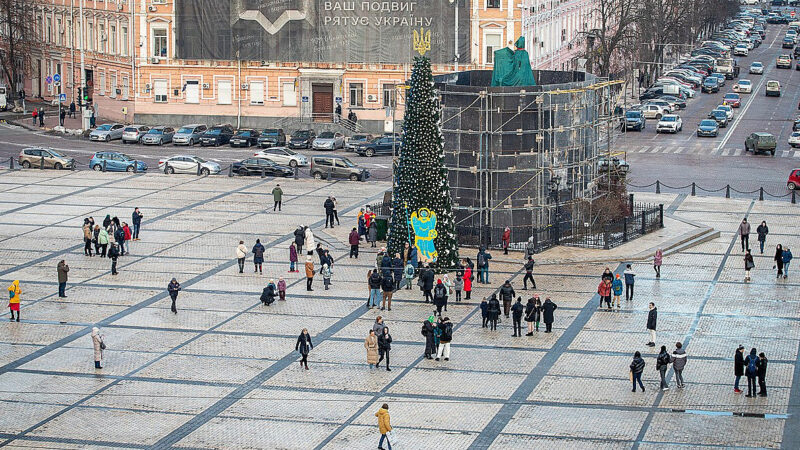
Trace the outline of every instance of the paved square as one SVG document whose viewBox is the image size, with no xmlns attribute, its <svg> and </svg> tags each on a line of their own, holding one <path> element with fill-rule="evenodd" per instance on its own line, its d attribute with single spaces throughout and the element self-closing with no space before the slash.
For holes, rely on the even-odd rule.
<svg viewBox="0 0 800 450">
<path fill-rule="evenodd" d="M 416 288 L 395 293 L 392 311 L 366 310 L 366 272 L 375 265 L 375 250 L 362 246 L 360 259 L 349 259 L 347 237 L 360 206 L 381 201 L 388 184 L 280 180 L 284 191 L 283 212 L 272 212 L 272 179 L 28 171 L 0 172 L 0 283 L 22 280 L 22 322 L 0 321 L 0 445 L 22 448 L 375 448 L 379 437 L 374 414 L 382 403 L 389 403 L 392 423 L 407 448 L 543 448 L 800 447 L 800 365 L 796 364 L 800 342 L 800 285 L 793 266 L 788 280 L 775 279 L 771 258 L 777 242 L 799 250 L 800 210 L 791 204 L 637 193 L 639 200 L 671 205 L 678 234 L 699 224 L 714 227 L 720 236 L 666 255 L 660 280 L 655 278 L 648 258 L 633 262 L 638 273 L 635 298 L 613 313 L 599 309 L 595 290 L 604 266 L 621 272 L 630 255 L 641 254 L 669 236 L 670 229 L 610 251 L 558 248 L 538 255 L 535 273 L 538 290 L 558 303 L 553 333 L 513 338 L 510 320 L 504 318 L 496 333 L 481 328 L 479 302 L 508 277 L 521 289 L 521 255 L 494 252 L 492 286 L 476 285 L 471 301 L 450 302 L 447 313 L 456 325 L 451 362 L 424 360 L 420 322 L 432 312 Z M 109 260 L 83 256 L 80 225 L 87 215 L 101 222 L 107 213 L 126 222 L 137 205 L 145 213 L 140 241 L 130 242 L 130 254 L 119 259 L 119 276 L 111 276 Z M 314 292 L 306 292 L 304 273 L 288 273 L 288 247 L 297 225 L 309 225 L 336 260 L 331 290 L 324 290 L 320 276 L 314 279 Z M 659 390 L 654 348 L 646 347 L 647 302 L 658 305 L 658 346 L 684 342 L 689 356 L 685 389 Z M 767 353 L 769 397 L 752 399 L 732 393 L 733 351 L 740 344 Z M 771 230 L 764 255 L 756 254 L 752 283 L 743 284 L 743 257 L 734 231 L 745 214 L 754 224 L 767 219 Z M 393 332 L 392 372 L 367 367 L 363 340 L 379 313 Z M 264 275 L 254 274 L 251 259 L 239 275 L 233 250 L 240 239 L 250 248 L 258 238 L 266 245 Z M 281 277 L 288 283 L 287 301 L 263 307 L 258 298 L 267 281 Z M 631 393 L 627 367 L 635 350 L 644 354 L 646 392 Z M 315 342 L 307 372 L 299 366 L 294 341 L 305 326 Z M 325 230 L 322 202 L 331 192 L 338 198 L 341 227 Z M 94 370 L 91 327 L 99 325 L 108 345 L 101 370 Z M 70 266 L 67 298 L 57 298 L 56 263 L 64 258 Z M 183 286 L 173 315 L 165 286 L 174 275 Z"/>
</svg>

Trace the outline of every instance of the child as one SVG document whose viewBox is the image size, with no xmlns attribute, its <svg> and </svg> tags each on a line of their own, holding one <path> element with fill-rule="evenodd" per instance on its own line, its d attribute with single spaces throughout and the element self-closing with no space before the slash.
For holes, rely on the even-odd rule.
<svg viewBox="0 0 800 450">
<path fill-rule="evenodd" d="M 322 267 L 321 272 L 323 279 L 325 290 L 329 290 L 330 281 L 332 273 L 327 263 L 325 263 Z"/>
<path fill-rule="evenodd" d="M 461 293 L 464 286 L 464 281 L 461 275 L 462 274 L 457 274 L 456 278 L 454 282 L 454 287 L 456 299 L 456 303 L 461 301 Z"/>
<path fill-rule="evenodd" d="M 296 245 L 293 241 L 290 245 L 289 250 L 290 268 L 289 273 L 295 272 L 299 272 L 296 269 L 296 265 L 298 260 L 297 249 Z"/>
<path fill-rule="evenodd" d="M 488 303 L 486 297 L 484 297 L 481 302 L 480 306 L 482 319 L 482 328 L 486 328 L 487 326 L 488 312 L 487 314 L 488 308 Z"/>
<path fill-rule="evenodd" d="M 286 284 L 285 280 L 281 277 L 280 276 L 278 284 L 279 300 L 284 301 L 285 301 L 286 289 Z"/>
<path fill-rule="evenodd" d="M 613 294 L 614 298 L 613 297 L 612 306 L 615 302 L 618 310 L 621 306 L 620 303 L 620 297 L 622 293 L 623 289 L 623 284 L 619 273 L 617 273 L 612 285 Z"/>
<path fill-rule="evenodd" d="M 404 276 L 406 280 L 406 289 L 409 290 L 411 289 L 411 285 L 414 277 L 415 271 L 414 267 L 411 262 L 408 262 L 405 267 L 404 270 Z"/>
</svg>

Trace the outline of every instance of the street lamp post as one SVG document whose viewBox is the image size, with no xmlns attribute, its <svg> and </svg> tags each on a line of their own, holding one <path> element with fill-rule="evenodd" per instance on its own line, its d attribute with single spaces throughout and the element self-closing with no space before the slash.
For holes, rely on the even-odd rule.
<svg viewBox="0 0 800 450">
<path fill-rule="evenodd" d="M 555 227 L 554 230 L 554 237 L 553 237 L 555 245 L 559 245 L 560 237 L 559 205 L 559 194 L 560 176 L 553 176 L 550 180 L 550 194 L 554 197 L 556 205 L 554 220 Z"/>
<path fill-rule="evenodd" d="M 450 3 L 454 5 L 454 21 L 455 19 L 454 26 L 454 68 L 456 72 L 458 71 L 459 55 L 458 33 L 459 25 L 459 9 L 458 0 L 449 0 Z"/>
</svg>

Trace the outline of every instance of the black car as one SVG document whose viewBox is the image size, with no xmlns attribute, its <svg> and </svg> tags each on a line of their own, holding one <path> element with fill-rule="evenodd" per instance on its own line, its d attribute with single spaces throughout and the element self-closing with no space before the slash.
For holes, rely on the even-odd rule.
<svg viewBox="0 0 800 450">
<path fill-rule="evenodd" d="M 294 175 L 294 170 L 287 166 L 278 165 L 270 160 L 262 158 L 249 158 L 242 161 L 233 163 L 232 166 L 232 171 L 242 176 L 253 175 L 262 175 L 280 177 L 288 177 Z"/>
<path fill-rule="evenodd" d="M 201 135 L 200 140 L 201 147 L 208 146 L 217 146 L 229 144 L 230 140 L 234 133 L 234 131 L 232 127 L 228 125 L 220 125 L 209 128 L 206 132 Z"/>
<path fill-rule="evenodd" d="M 230 138 L 230 147 L 248 147 L 257 145 L 260 134 L 258 131 L 251 129 L 239 129 L 235 135 Z"/>
<path fill-rule="evenodd" d="M 664 95 L 658 98 L 664 100 L 672 104 L 676 105 L 678 109 L 685 109 L 687 105 L 686 100 L 678 96 L 672 95 Z"/>
<path fill-rule="evenodd" d="M 390 155 L 393 154 L 393 147 L 396 152 L 399 152 L 400 146 L 400 140 L 391 136 L 385 136 L 374 139 L 370 142 L 364 143 L 357 147 L 356 152 L 360 155 L 370 157 L 380 154 L 386 154 Z"/>
<path fill-rule="evenodd" d="M 316 136 L 314 130 L 298 130 L 293 133 L 292 134 L 287 146 L 291 149 L 308 149 L 312 148 L 312 143 Z"/>
<path fill-rule="evenodd" d="M 800 131 L 800 118 L 796 118 L 793 123 L 792 130 L 793 131 Z"/>
<path fill-rule="evenodd" d="M 646 120 L 643 115 L 641 111 L 627 111 L 625 114 L 625 126 L 626 130 L 630 130 L 641 131 L 645 128 Z"/>
<path fill-rule="evenodd" d="M 370 134 L 355 134 L 346 141 L 345 145 L 345 149 L 349 151 L 356 151 L 358 147 L 362 144 L 372 141 L 375 138 Z"/>
<path fill-rule="evenodd" d="M 258 144 L 261 148 L 278 147 L 282 147 L 286 145 L 286 136 L 283 129 L 268 128 L 263 130 L 260 135 L 258 139 Z"/>
<path fill-rule="evenodd" d="M 708 113 L 708 118 L 716 120 L 720 128 L 726 128 L 728 123 L 728 117 L 726 112 L 722 110 L 715 110 Z"/>
</svg>

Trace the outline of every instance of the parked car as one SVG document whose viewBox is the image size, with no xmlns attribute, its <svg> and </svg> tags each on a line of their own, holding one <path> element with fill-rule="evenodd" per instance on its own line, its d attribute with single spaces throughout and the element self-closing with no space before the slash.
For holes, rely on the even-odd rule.
<svg viewBox="0 0 800 450">
<path fill-rule="evenodd" d="M 652 118 L 660 120 L 663 115 L 671 112 L 661 106 L 654 104 L 644 104 L 640 106 L 640 110 L 645 118 Z"/>
<path fill-rule="evenodd" d="M 717 78 L 708 76 L 704 81 L 701 88 L 702 92 L 710 93 L 714 93 L 719 92 L 719 81 Z"/>
<path fill-rule="evenodd" d="M 294 170 L 287 166 L 279 165 L 268 159 L 262 158 L 257 158 L 253 157 L 232 164 L 232 171 L 240 175 L 245 176 L 254 174 L 259 175 L 264 174 L 268 176 L 281 177 L 288 177 L 294 175 Z"/>
<path fill-rule="evenodd" d="M 183 145 L 192 146 L 196 143 L 200 142 L 202 135 L 207 131 L 208 127 L 203 124 L 189 124 L 181 127 L 174 133 L 172 141 L 173 145 Z"/>
<path fill-rule="evenodd" d="M 280 165 L 287 165 L 291 167 L 305 166 L 308 165 L 308 158 L 304 155 L 303 155 L 285 147 L 270 147 L 254 154 L 254 157 L 268 159 Z"/>
<path fill-rule="evenodd" d="M 309 129 L 305 130 L 298 130 L 293 133 L 290 138 L 287 146 L 291 149 L 311 149 L 313 140 L 316 138 L 316 133 L 312 130 Z"/>
<path fill-rule="evenodd" d="M 734 108 L 739 108 L 741 105 L 741 96 L 737 93 L 726 93 L 723 98 L 723 104 L 730 106 Z"/>
<path fill-rule="evenodd" d="M 800 131 L 800 117 L 795 117 L 792 127 L 792 131 Z"/>
<path fill-rule="evenodd" d="M 781 97 L 781 86 L 779 81 L 771 80 L 766 83 L 765 92 L 766 96 L 776 96 Z"/>
<path fill-rule="evenodd" d="M 745 152 L 751 151 L 755 154 L 762 152 L 770 153 L 773 157 L 777 146 L 777 142 L 773 134 L 763 132 L 753 132 L 745 139 Z"/>
<path fill-rule="evenodd" d="M 627 111 L 625 114 L 625 126 L 626 130 L 630 130 L 641 131 L 645 129 L 646 124 L 646 120 L 644 116 L 641 111 Z"/>
<path fill-rule="evenodd" d="M 172 139 L 175 132 L 174 127 L 158 126 L 150 129 L 142 138 L 141 142 L 145 145 L 162 145 L 166 143 L 172 142 Z"/>
<path fill-rule="evenodd" d="M 793 190 L 800 186 L 800 168 L 796 168 L 791 171 L 787 183 L 787 187 L 789 190 Z"/>
<path fill-rule="evenodd" d="M 356 134 L 351 137 L 347 139 L 345 145 L 345 149 L 349 151 L 356 151 L 359 145 L 371 141 L 375 138 L 370 134 Z"/>
<path fill-rule="evenodd" d="M 121 139 L 124 131 L 124 125 L 117 123 L 107 123 L 99 126 L 89 134 L 89 139 L 92 141 L 102 141 L 109 142 L 116 139 Z"/>
<path fill-rule="evenodd" d="M 742 94 L 750 94 L 752 91 L 752 81 L 745 79 L 740 79 L 737 84 L 733 85 L 733 91 Z"/>
<path fill-rule="evenodd" d="M 57 170 L 66 169 L 73 169 L 75 166 L 75 160 L 52 149 L 40 147 L 30 147 L 22 150 L 19 155 L 18 162 L 23 168 L 29 168 L 33 167 L 40 168 L 52 168 Z"/>
<path fill-rule="evenodd" d="M 787 49 L 793 49 L 795 44 L 794 39 L 795 38 L 789 37 L 785 37 L 782 42 L 782 48 Z"/>
<path fill-rule="evenodd" d="M 135 144 L 140 142 L 142 136 L 148 132 L 150 128 L 148 126 L 140 125 L 129 125 L 124 128 L 121 140 L 123 144 L 131 143 Z"/>
<path fill-rule="evenodd" d="M 790 69 L 791 67 L 791 57 L 788 55 L 784 54 L 777 57 L 776 62 L 776 67 L 779 68 L 783 68 Z"/>
<path fill-rule="evenodd" d="M 263 130 L 262 130 L 258 139 L 258 144 L 261 148 L 278 147 L 284 147 L 286 144 L 286 136 L 283 129 L 273 128 L 268 128 Z"/>
<path fill-rule="evenodd" d="M 89 165 L 94 171 L 102 171 L 105 163 L 105 170 L 115 172 L 135 172 L 133 171 L 144 172 L 147 170 L 147 166 L 143 161 L 137 160 L 125 154 L 117 152 L 96 152 L 91 159 Z"/>
<path fill-rule="evenodd" d="M 718 110 L 722 110 L 726 112 L 727 117 L 729 121 L 733 120 L 734 116 L 734 113 L 732 107 L 728 105 L 719 105 L 714 109 Z"/>
<path fill-rule="evenodd" d="M 789 137 L 788 140 L 788 144 L 793 148 L 795 148 L 800 147 L 800 131 L 793 131 Z"/>
<path fill-rule="evenodd" d="M 210 146 L 217 146 L 229 144 L 230 140 L 234 133 L 233 128 L 229 125 L 218 125 L 207 129 L 201 136 L 200 141 L 201 147 Z"/>
<path fill-rule="evenodd" d="M 659 98 L 659 100 L 663 100 L 669 103 L 673 111 L 676 111 L 678 109 L 685 109 L 687 105 L 687 101 L 681 98 L 671 95 L 664 95 Z"/>
<path fill-rule="evenodd" d="M 712 119 L 703 119 L 698 125 L 696 133 L 698 137 L 708 136 L 709 137 L 717 137 L 719 130 L 719 126 L 716 120 Z"/>
<path fill-rule="evenodd" d="M 713 119 L 717 122 L 719 128 L 723 128 L 727 127 L 729 120 L 726 112 L 722 110 L 715 109 L 708 114 L 708 118 Z"/>
<path fill-rule="evenodd" d="M 348 179 L 352 181 L 365 181 L 369 178 L 370 173 L 367 169 L 360 167 L 345 157 L 336 157 L 330 156 L 324 157 L 320 156 L 318 157 L 312 157 L 310 171 L 311 176 L 316 179 L 341 178 Z"/>
<path fill-rule="evenodd" d="M 763 74 L 764 70 L 764 68 L 763 63 L 759 62 L 754 62 L 750 64 L 749 73 L 752 74 Z"/>
<path fill-rule="evenodd" d="M 217 174 L 221 172 L 221 167 L 217 162 L 209 161 L 194 155 L 176 155 L 164 159 L 160 159 L 158 165 L 160 171 L 168 174 L 183 173 L 198 174 L 198 163 L 200 166 L 200 174 L 203 175 Z"/>
<path fill-rule="evenodd" d="M 253 129 L 240 129 L 232 136 L 229 142 L 231 147 L 248 147 L 258 145 L 258 138 L 260 137 L 260 133 Z"/>
<path fill-rule="evenodd" d="M 319 134 L 312 142 L 312 148 L 315 150 L 336 150 L 344 147 L 344 135 L 339 132 L 334 132 L 326 131 Z"/>
<path fill-rule="evenodd" d="M 673 114 L 669 114 L 662 117 L 657 124 L 656 129 L 656 133 L 664 132 L 679 133 L 682 129 L 682 121 L 680 116 Z"/>
<path fill-rule="evenodd" d="M 359 155 L 370 157 L 381 154 L 388 155 L 393 154 L 393 150 L 399 153 L 400 147 L 400 140 L 390 136 L 383 136 L 372 140 L 371 142 L 364 143 L 359 146 L 356 151 Z"/>
<path fill-rule="evenodd" d="M 719 83 L 719 87 L 721 87 L 725 85 L 726 80 L 726 76 L 721 73 L 715 72 L 711 74 L 710 73 L 709 77 L 714 77 L 718 79 Z"/>
</svg>

